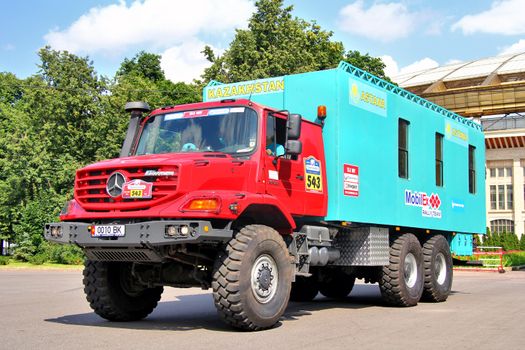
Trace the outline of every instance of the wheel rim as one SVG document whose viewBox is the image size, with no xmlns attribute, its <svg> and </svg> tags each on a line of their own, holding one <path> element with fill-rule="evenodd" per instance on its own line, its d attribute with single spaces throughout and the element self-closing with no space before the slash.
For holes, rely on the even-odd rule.
<svg viewBox="0 0 525 350">
<path fill-rule="evenodd" d="M 252 291 L 256 299 L 261 303 L 266 303 L 270 301 L 276 293 L 278 282 L 278 271 L 277 266 L 274 260 L 271 256 L 265 254 L 258 257 L 252 268 L 251 279 L 251 285 Z"/>
<path fill-rule="evenodd" d="M 434 268 L 436 281 L 439 285 L 443 285 L 446 279 L 447 274 L 446 267 L 446 261 L 444 256 L 442 253 L 438 253 L 436 256 Z"/>
<path fill-rule="evenodd" d="M 412 253 L 408 253 L 405 257 L 404 262 L 404 278 L 406 286 L 410 288 L 414 287 L 416 283 L 417 279 L 418 271 L 417 262 L 415 257 Z"/>
</svg>

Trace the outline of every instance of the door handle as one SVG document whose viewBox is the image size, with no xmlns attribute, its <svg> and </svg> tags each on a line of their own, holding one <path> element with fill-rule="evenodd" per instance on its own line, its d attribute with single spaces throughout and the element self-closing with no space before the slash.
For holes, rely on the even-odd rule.
<svg viewBox="0 0 525 350">
<path fill-rule="evenodd" d="M 302 175 L 298 175 L 300 174 L 296 175 L 296 179 L 301 180 L 301 181 L 304 180 L 304 176 Z"/>
</svg>

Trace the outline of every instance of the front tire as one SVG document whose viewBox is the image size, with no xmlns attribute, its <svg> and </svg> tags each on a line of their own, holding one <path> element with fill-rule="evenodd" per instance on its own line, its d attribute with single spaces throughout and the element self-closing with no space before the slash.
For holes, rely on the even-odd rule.
<svg viewBox="0 0 525 350">
<path fill-rule="evenodd" d="M 248 330 L 261 330 L 274 326 L 283 314 L 287 306 L 290 294 L 293 267 L 288 250 L 284 241 L 277 231 L 264 225 L 248 225 L 241 229 L 225 248 L 224 252 L 219 256 L 216 262 L 212 282 L 214 302 L 219 314 L 224 321 L 233 327 Z"/>
<path fill-rule="evenodd" d="M 422 295 L 424 283 L 424 272 L 422 248 L 417 238 L 412 234 L 408 233 L 400 236 L 391 241 L 390 250 L 390 261 L 389 265 L 383 267 L 381 278 L 379 283 L 382 296 L 384 301 L 393 306 L 416 306 Z"/>
<path fill-rule="evenodd" d="M 442 302 L 446 300 L 450 294 L 453 277 L 453 264 L 449 244 L 445 237 L 441 235 L 437 235 L 430 238 L 424 243 L 423 248 L 424 261 L 425 279 L 423 295 L 423 300 L 433 302 Z"/>
<path fill-rule="evenodd" d="M 113 262 L 98 262 L 86 260 L 84 266 L 83 277 L 84 291 L 87 299 L 95 313 L 104 318 L 110 321 L 136 321 L 144 318 L 152 312 L 157 305 L 163 291 L 163 287 L 148 288 L 138 284 L 131 274 L 131 263 Z"/>
</svg>

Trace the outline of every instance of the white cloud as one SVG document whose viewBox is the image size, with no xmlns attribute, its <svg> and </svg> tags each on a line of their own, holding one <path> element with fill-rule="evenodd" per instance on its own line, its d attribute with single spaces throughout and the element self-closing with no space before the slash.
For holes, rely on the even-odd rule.
<svg viewBox="0 0 525 350">
<path fill-rule="evenodd" d="M 394 59 L 394 58 L 388 55 L 384 55 L 380 57 L 383 62 L 385 65 L 384 71 L 386 75 L 386 76 L 390 77 L 397 76 L 399 73 L 399 68 L 397 63 Z"/>
<path fill-rule="evenodd" d="M 386 75 L 392 78 L 406 74 L 413 73 L 429 69 L 438 67 L 439 63 L 431 58 L 427 57 L 412 63 L 399 69 L 399 65 L 394 58 L 388 55 L 385 55 L 380 57 L 386 65 L 385 70 Z"/>
<path fill-rule="evenodd" d="M 445 65 L 451 65 L 461 63 L 464 61 L 457 59 L 449 59 L 446 63 L 445 61 Z"/>
<path fill-rule="evenodd" d="M 409 11 L 405 5 L 393 2 L 389 3 L 374 3 L 370 8 L 366 9 L 362 0 L 358 0 L 342 8 L 339 13 L 339 19 L 338 23 L 340 30 L 359 35 L 368 38 L 385 42 L 391 41 L 408 36 L 413 28 L 418 17 Z"/>
<path fill-rule="evenodd" d="M 499 54 L 500 55 L 512 54 L 521 53 L 525 52 L 525 39 L 522 39 L 515 43 L 510 46 L 504 48 Z"/>
<path fill-rule="evenodd" d="M 54 49 L 67 50 L 76 53 L 94 53 L 99 52 L 113 54 L 124 50 L 133 45 L 145 45 L 160 48 L 167 48 L 203 34 L 219 36 L 238 27 L 245 27 L 254 7 L 252 0 L 223 0 L 219 1 L 209 0 L 176 1 L 166 0 L 153 0 L 135 1 L 128 5 L 122 0 L 117 4 L 92 8 L 64 30 L 51 30 L 44 38 Z"/>
<path fill-rule="evenodd" d="M 525 1 L 521 0 L 499 0 L 493 2 L 490 9 L 476 14 L 463 16 L 459 21 L 452 25 L 452 30 L 460 29 L 464 34 L 485 33 L 511 35 L 525 34 L 525 21 L 523 21 L 523 14 L 525 11 Z"/>
<path fill-rule="evenodd" d="M 206 44 L 200 40 L 195 39 L 184 42 L 182 45 L 173 47 L 166 50 L 161 54 L 161 67 L 164 71 L 167 78 L 175 82 L 184 82 L 191 83 L 195 79 L 199 78 L 205 68 L 209 67 L 211 64 L 204 56 L 201 52 Z M 215 54 L 220 53 L 220 50 L 213 48 Z"/>
</svg>

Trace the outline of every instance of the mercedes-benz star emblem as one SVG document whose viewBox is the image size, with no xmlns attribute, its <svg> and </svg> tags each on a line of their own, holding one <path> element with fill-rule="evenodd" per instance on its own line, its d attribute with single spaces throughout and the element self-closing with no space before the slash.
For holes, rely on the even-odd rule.
<svg viewBox="0 0 525 350">
<path fill-rule="evenodd" d="M 106 188 L 107 193 L 112 197 L 117 197 L 121 195 L 122 193 L 123 186 L 126 181 L 126 179 L 124 175 L 118 172 L 114 172 L 116 173 L 111 174 L 107 181 Z"/>
</svg>

